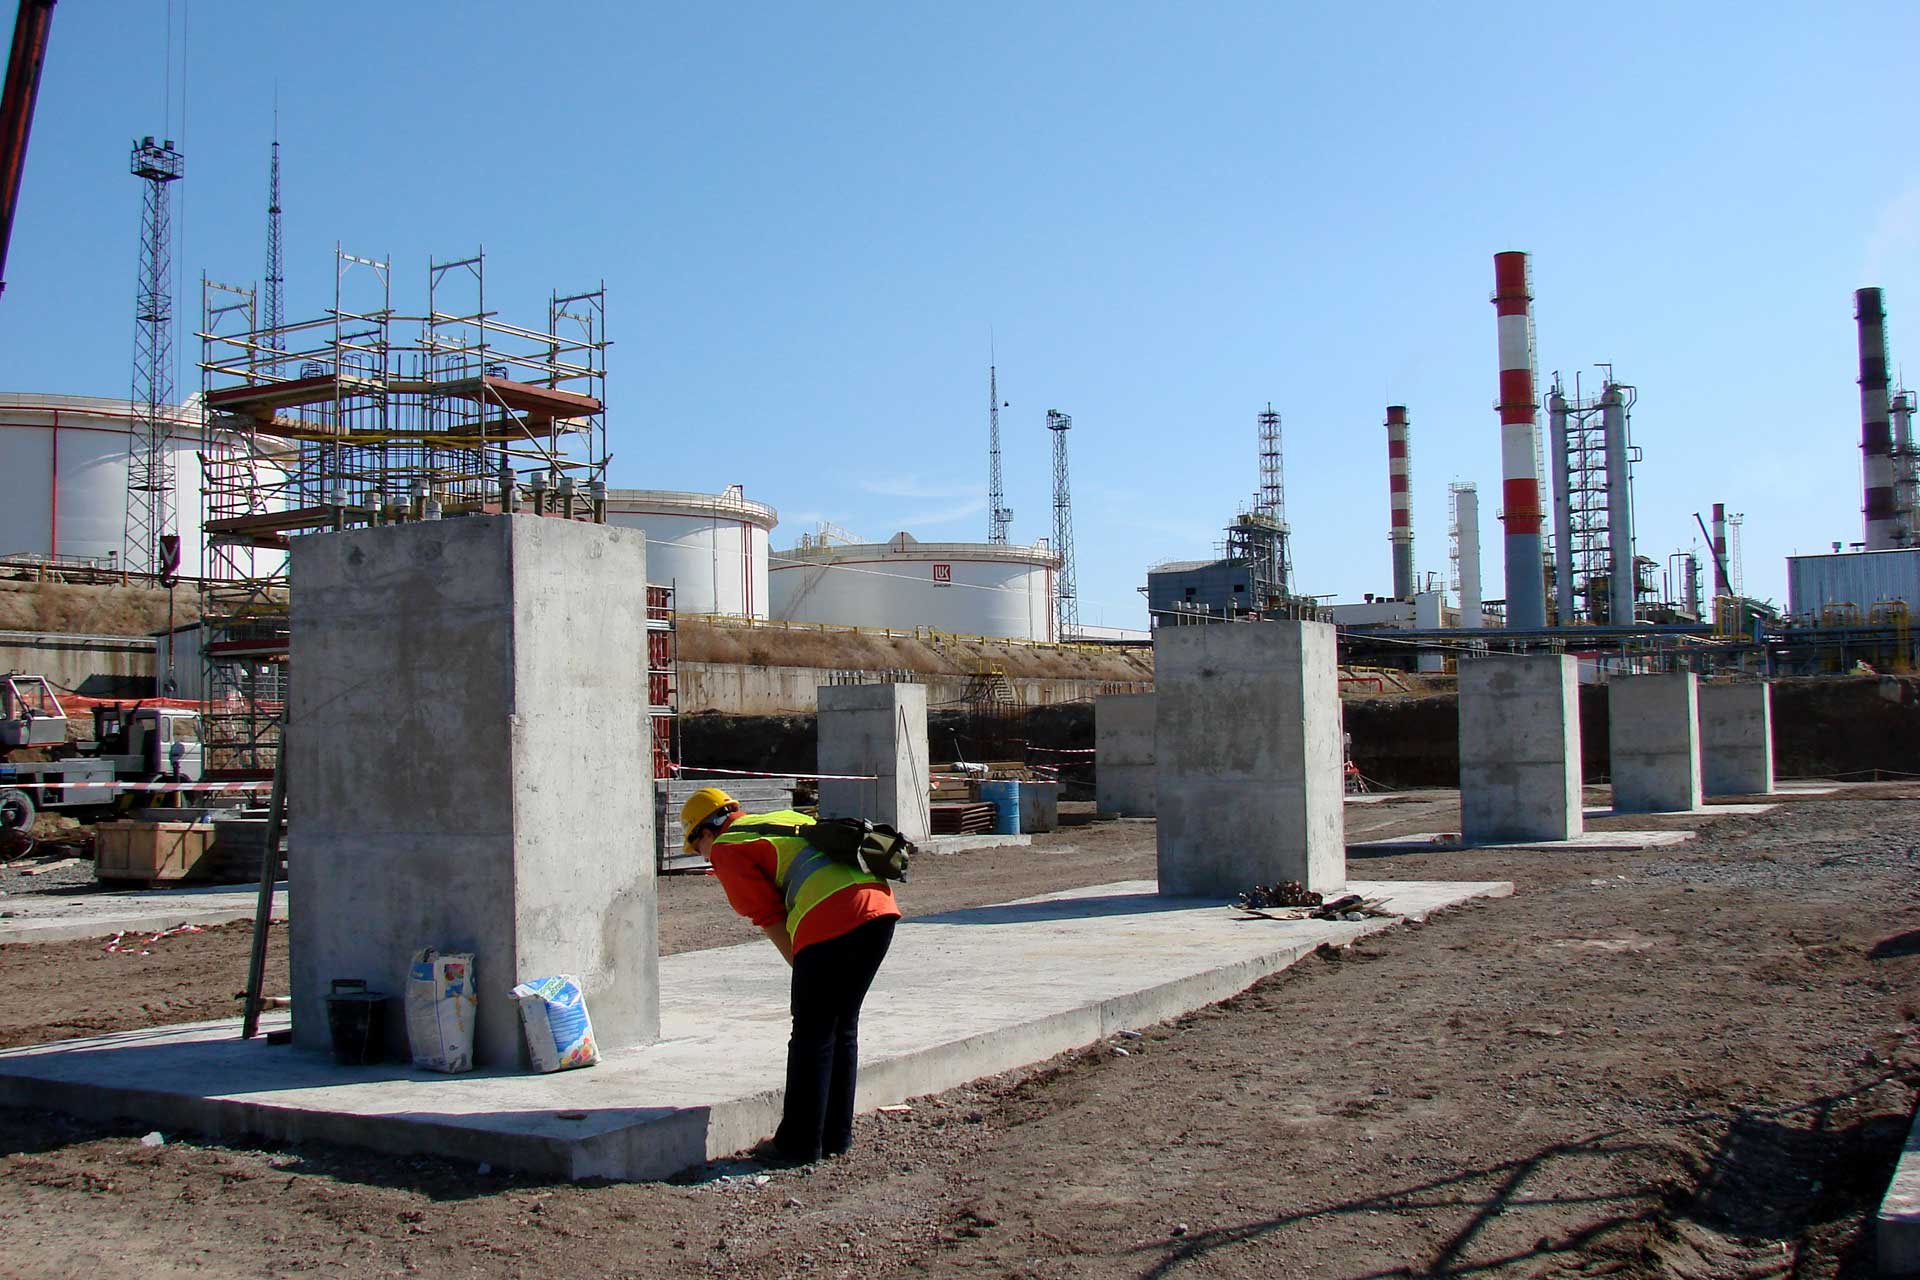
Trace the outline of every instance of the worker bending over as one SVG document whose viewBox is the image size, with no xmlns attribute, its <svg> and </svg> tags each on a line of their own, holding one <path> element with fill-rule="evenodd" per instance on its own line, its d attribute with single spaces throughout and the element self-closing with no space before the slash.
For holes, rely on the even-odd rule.
<svg viewBox="0 0 1920 1280">
<path fill-rule="evenodd" d="M 774 1158 L 799 1164 L 846 1152 L 851 1144 L 858 1062 L 858 1020 L 863 1000 L 888 950 L 900 912 L 886 881 L 820 853 L 801 836 L 756 833 L 754 825 L 809 826 L 815 819 L 792 810 L 747 816 L 724 790 L 703 787 L 686 801 L 681 814 L 686 849 L 707 858 L 733 909 L 762 929 L 792 967 L 790 1034 L 783 1118 L 771 1144 Z"/>
</svg>

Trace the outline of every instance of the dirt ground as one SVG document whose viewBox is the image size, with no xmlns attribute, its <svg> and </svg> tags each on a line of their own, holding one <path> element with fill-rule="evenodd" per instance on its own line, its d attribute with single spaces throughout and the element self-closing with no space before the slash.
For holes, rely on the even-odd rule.
<svg viewBox="0 0 1920 1280">
<path fill-rule="evenodd" d="M 1470 906 L 1309 959 L 1221 1005 L 1012 1074 L 916 1101 L 910 1113 L 862 1118 L 853 1155 L 802 1171 L 723 1162 L 672 1184 L 570 1186 L 435 1160 L 397 1160 L 320 1146 L 236 1148 L 169 1134 L 163 1147 L 141 1146 L 142 1126 L 95 1126 L 37 1112 L 0 1110 L 0 1273 L 38 1278 L 131 1270 L 146 1276 L 614 1276 L 1375 1277 L 1397 1275 L 1872 1276 L 1872 1215 L 1903 1137 L 1920 1073 L 1915 980 L 1920 971 L 1920 788 L 1886 786 L 1788 802 L 1769 814 L 1720 818 L 1692 843 L 1635 854 L 1410 853 L 1352 858 L 1353 879 L 1513 879 L 1515 898 Z M 6 1044 L 225 1012 L 245 970 L 245 927 L 165 939 L 147 956 L 104 955 L 97 942 L 0 947 L 0 1037 Z M 911 914 L 1152 873 L 1152 824 L 1127 822 L 1069 828 L 1031 849 L 926 858 L 902 899 Z M 697 876 L 662 884 L 662 943 L 672 951 L 754 938 Z M 1354 807 L 1354 836 L 1449 829 L 1456 820 L 1450 796 Z"/>
</svg>

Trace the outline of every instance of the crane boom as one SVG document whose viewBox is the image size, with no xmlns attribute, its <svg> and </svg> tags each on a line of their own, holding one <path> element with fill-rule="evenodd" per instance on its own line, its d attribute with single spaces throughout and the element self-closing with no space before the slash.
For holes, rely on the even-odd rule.
<svg viewBox="0 0 1920 1280">
<path fill-rule="evenodd" d="M 48 43 L 55 0 L 20 0 L 4 85 L 0 90 L 0 294 L 5 289 L 5 264 L 21 183 L 33 113 Z"/>
</svg>

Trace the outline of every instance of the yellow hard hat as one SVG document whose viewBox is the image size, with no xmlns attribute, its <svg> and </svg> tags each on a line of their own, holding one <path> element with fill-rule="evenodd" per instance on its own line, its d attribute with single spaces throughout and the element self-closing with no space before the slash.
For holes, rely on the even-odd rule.
<svg viewBox="0 0 1920 1280">
<path fill-rule="evenodd" d="M 729 794 L 717 787 L 708 787 L 695 791 L 683 804 L 680 816 L 683 828 L 684 846 L 688 852 L 694 851 L 692 842 L 695 831 L 716 813 L 737 808 L 737 804 Z"/>
</svg>

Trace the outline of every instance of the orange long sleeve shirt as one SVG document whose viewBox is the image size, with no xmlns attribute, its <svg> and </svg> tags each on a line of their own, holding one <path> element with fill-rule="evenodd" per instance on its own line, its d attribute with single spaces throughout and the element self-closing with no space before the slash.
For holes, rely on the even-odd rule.
<svg viewBox="0 0 1920 1280">
<path fill-rule="evenodd" d="M 732 908 L 761 929 L 785 924 L 788 914 L 784 897 L 776 881 L 777 849 L 768 839 L 713 845 L 710 874 L 718 878 Z M 795 953 L 809 945 L 844 935 L 871 920 L 902 915 L 888 886 L 881 884 L 853 884 L 832 894 L 807 912 L 792 940 Z"/>
</svg>

